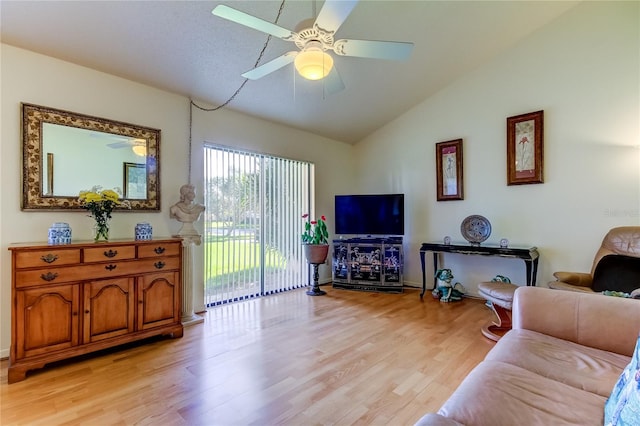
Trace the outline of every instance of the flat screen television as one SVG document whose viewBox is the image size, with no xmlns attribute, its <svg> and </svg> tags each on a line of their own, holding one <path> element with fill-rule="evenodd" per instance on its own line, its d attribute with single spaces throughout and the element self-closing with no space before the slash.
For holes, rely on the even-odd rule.
<svg viewBox="0 0 640 426">
<path fill-rule="evenodd" d="M 404 235 L 404 194 L 372 194 L 368 195 L 335 195 L 335 234 L 339 235 L 392 236 L 399 236 Z"/>
</svg>

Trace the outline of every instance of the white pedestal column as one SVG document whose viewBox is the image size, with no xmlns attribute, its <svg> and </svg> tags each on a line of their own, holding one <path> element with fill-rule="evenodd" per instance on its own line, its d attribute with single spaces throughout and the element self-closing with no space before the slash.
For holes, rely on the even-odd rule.
<svg viewBox="0 0 640 426">
<path fill-rule="evenodd" d="M 183 326 L 187 326 L 204 322 L 204 318 L 194 313 L 194 297 L 193 292 L 194 284 L 193 280 L 194 274 L 194 246 L 201 244 L 201 235 L 178 235 L 182 240 L 183 252 L 182 277 L 182 312 L 181 321 Z"/>
<path fill-rule="evenodd" d="M 195 195 L 195 187 L 191 184 L 187 184 L 180 187 L 180 201 L 170 207 L 170 217 L 177 220 L 182 223 L 182 227 L 175 237 L 181 238 L 183 249 L 182 282 L 182 310 L 181 323 L 185 326 L 203 322 L 204 318 L 199 316 L 194 313 L 194 297 L 193 293 L 194 283 L 194 245 L 201 245 L 201 236 L 194 227 L 193 223 L 198 221 L 201 214 L 205 209 L 204 205 L 194 203 Z"/>
</svg>

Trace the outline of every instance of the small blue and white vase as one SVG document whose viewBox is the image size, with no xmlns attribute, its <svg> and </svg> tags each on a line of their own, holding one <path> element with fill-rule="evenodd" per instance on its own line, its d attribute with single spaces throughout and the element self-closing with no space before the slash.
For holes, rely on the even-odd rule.
<svg viewBox="0 0 640 426">
<path fill-rule="evenodd" d="M 138 223 L 135 227 L 135 240 L 152 240 L 152 227 L 149 223 L 145 222 L 141 223 Z"/>
<path fill-rule="evenodd" d="M 71 229 L 68 223 L 61 222 L 57 222 L 52 224 L 48 231 L 48 245 L 54 245 L 71 244 Z"/>
</svg>

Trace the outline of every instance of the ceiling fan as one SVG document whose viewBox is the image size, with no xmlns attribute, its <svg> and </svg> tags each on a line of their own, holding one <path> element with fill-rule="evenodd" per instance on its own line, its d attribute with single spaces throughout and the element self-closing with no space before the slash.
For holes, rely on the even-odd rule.
<svg viewBox="0 0 640 426">
<path fill-rule="evenodd" d="M 288 52 L 268 62 L 242 74 L 244 78 L 255 80 L 273 72 L 293 62 L 300 75 L 308 80 L 318 80 L 326 78 L 325 87 L 330 94 L 344 89 L 344 84 L 333 64 L 333 58 L 326 51 L 333 51 L 336 55 L 355 57 L 394 60 L 405 60 L 410 56 L 414 43 L 406 42 L 362 40 L 343 39 L 334 40 L 334 35 L 347 18 L 359 0 L 326 0 L 315 20 L 311 18 L 300 22 L 293 31 L 284 28 L 225 5 L 219 5 L 212 10 L 213 14 L 220 17 L 288 41 L 293 41 L 300 50 Z"/>
<path fill-rule="evenodd" d="M 104 139 L 115 141 L 110 143 L 106 143 L 106 146 L 113 149 L 130 148 L 136 155 L 141 156 L 146 156 L 146 147 L 147 141 L 144 139 L 118 135 L 116 134 L 110 134 L 98 132 L 91 132 L 90 137 Z"/>
</svg>

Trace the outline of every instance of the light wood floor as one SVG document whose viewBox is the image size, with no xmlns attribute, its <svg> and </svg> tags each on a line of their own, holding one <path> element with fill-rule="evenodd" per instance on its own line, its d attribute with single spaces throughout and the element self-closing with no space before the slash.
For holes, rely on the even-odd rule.
<svg viewBox="0 0 640 426">
<path fill-rule="evenodd" d="M 211 309 L 206 315 L 205 323 L 186 328 L 183 339 L 156 339 L 149 343 L 58 364 L 29 374 L 26 381 L 7 385 L 7 360 L 1 361 L 0 392 L 0 424 L 71 425 L 364 425 L 411 425 L 425 413 L 437 410 L 465 376 L 484 356 L 494 344 L 481 335 L 479 327 L 492 316 L 481 300 L 470 299 L 450 304 L 440 303 L 427 294 L 421 303 L 418 291 L 409 290 L 397 295 L 336 290 L 325 286 L 328 296 L 308 297 L 304 289 Z"/>
</svg>

